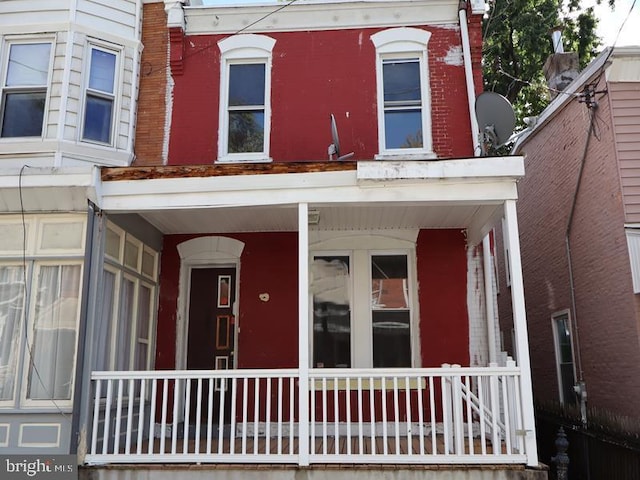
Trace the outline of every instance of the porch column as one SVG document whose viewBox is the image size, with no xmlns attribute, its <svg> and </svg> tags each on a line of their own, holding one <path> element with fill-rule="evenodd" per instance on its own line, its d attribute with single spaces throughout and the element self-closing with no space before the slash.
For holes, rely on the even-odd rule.
<svg viewBox="0 0 640 480">
<path fill-rule="evenodd" d="M 492 257 L 491 252 L 489 234 L 483 238 L 483 259 L 484 279 L 485 301 L 485 308 L 487 319 L 487 332 L 489 356 L 489 362 L 493 363 L 497 362 L 495 327 L 494 290 L 493 285 L 493 274 L 492 276 L 493 267 L 491 261 Z"/>
<path fill-rule="evenodd" d="M 505 213 L 505 241 L 510 253 L 509 270 L 511 281 L 511 294 L 516 346 L 517 363 L 520 368 L 521 382 L 521 392 L 524 438 L 528 466 L 538 466 L 538 460 L 535 430 L 534 410 L 528 338 L 525 305 L 517 216 L 515 200 L 507 200 L 504 207 Z"/>
<path fill-rule="evenodd" d="M 298 416 L 299 446 L 299 466 L 309 466 L 309 274 L 308 267 L 309 263 L 308 220 L 308 204 L 302 202 L 298 207 L 298 276 L 299 294 L 298 298 L 299 314 L 298 337 L 299 367 L 299 412 Z"/>
</svg>

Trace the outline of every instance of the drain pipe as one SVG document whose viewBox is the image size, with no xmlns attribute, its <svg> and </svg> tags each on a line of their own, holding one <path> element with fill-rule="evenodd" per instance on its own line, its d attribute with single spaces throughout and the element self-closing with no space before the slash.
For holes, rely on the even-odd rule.
<svg viewBox="0 0 640 480">
<path fill-rule="evenodd" d="M 471 57 L 469 35 L 467 20 L 467 0 L 462 0 L 459 4 L 459 22 L 461 31 L 462 49 L 465 73 L 468 101 L 469 115 L 471 126 L 471 132 L 474 151 L 474 156 L 479 156 L 481 151 L 478 132 L 479 128 L 475 113 L 475 103 L 476 99 Z"/>
</svg>

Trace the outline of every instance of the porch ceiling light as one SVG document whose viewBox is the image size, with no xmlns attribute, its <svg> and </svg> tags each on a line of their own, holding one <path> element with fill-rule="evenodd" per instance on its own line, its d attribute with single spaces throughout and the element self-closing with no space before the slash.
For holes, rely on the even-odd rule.
<svg viewBox="0 0 640 480">
<path fill-rule="evenodd" d="M 320 212 L 317 210 L 309 210 L 308 213 L 308 224 L 311 225 L 318 225 L 319 223 L 320 216 Z"/>
</svg>

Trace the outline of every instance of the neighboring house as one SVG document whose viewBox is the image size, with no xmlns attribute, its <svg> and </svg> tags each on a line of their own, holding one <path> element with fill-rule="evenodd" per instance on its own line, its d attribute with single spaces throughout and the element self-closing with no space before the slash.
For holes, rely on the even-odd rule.
<svg viewBox="0 0 640 480">
<path fill-rule="evenodd" d="M 548 106 L 518 143 L 514 152 L 525 156 L 525 177 L 519 183 L 519 217 L 522 251 L 522 260 L 530 338 L 534 394 L 537 403 L 548 406 L 553 403 L 585 405 L 610 414 L 637 418 L 640 414 L 640 404 L 635 400 L 640 393 L 640 342 L 638 326 L 640 315 L 640 219 L 638 196 L 640 156 L 640 47 L 608 48 L 597 58 Z M 509 288 L 500 274 L 500 318 L 506 343 L 510 343 L 510 322 Z M 498 254 L 504 260 L 504 250 L 499 245 Z"/>
<path fill-rule="evenodd" d="M 480 158 L 473 105 L 481 86 L 481 5 L 462 6 L 453 1 L 304 1 L 216 7 L 178 1 L 126 3 L 135 27 L 125 47 L 144 54 L 120 61 L 119 83 L 111 98 L 99 89 L 98 103 L 113 99 L 114 119 L 127 118 L 124 107 L 136 110 L 135 153 L 117 162 L 119 150 L 97 139 L 89 142 L 105 156 L 78 160 L 103 166 L 79 172 L 65 167 L 65 147 L 85 143 L 53 106 L 85 104 L 70 97 L 77 88 L 45 88 L 44 117 L 65 126 L 56 145 L 59 170 L 20 171 L 26 158 L 14 152 L 15 172 L 2 171 L 4 211 L 0 226 L 13 242 L 3 255 L 2 328 L 14 328 L 5 385 L 20 381 L 1 416 L 10 442 L 22 423 L 58 423 L 63 441 L 43 452 L 75 451 L 99 478 L 148 474 L 148 468 L 99 468 L 100 464 L 293 464 L 306 476 L 322 475 L 327 464 L 367 464 L 361 475 L 383 474 L 375 464 L 454 465 L 475 478 L 546 478 L 538 467 L 516 214 L 516 184 L 523 174 L 523 157 Z M 518 354 L 513 360 L 500 353 L 489 233 L 503 217 L 507 226 Z M 68 54 L 69 66 L 49 75 L 70 82 L 92 39 L 85 48 L 54 48 Z M 36 131 L 14 142 L 35 158 L 47 136 Z M 51 360 L 37 361 L 44 351 L 69 370 L 57 376 Z M 131 147 L 133 128 L 113 123 L 111 130 L 127 137 Z M 245 473 L 281 478 L 284 470 L 272 468 Z M 34 382 L 26 367 L 35 361 L 43 381 Z M 154 470 L 153 476 L 176 476 L 177 466 Z M 54 401 L 40 398 L 65 387 L 72 390 Z M 206 475 L 202 469 L 180 469 L 180 475 Z M 42 401 L 40 410 L 29 409 L 36 393 Z M 73 212 L 78 225 L 56 211 Z M 51 329 L 60 348 L 51 353 Z M 428 474 L 448 475 L 451 471 L 435 469 Z M 18 441 L 10 451 L 23 452 Z M 55 95 L 70 92 L 63 102 Z M 70 18 L 85 18 L 74 10 Z"/>
</svg>

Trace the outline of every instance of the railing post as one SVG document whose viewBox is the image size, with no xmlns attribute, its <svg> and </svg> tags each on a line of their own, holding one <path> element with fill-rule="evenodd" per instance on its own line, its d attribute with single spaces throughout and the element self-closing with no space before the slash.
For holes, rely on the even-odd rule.
<svg viewBox="0 0 640 480">
<path fill-rule="evenodd" d="M 453 407 L 452 411 L 453 415 L 453 426 L 454 444 L 455 454 L 464 454 L 464 430 L 462 408 L 462 387 L 460 374 L 452 377 L 452 403 Z M 451 366 L 454 369 L 460 369 L 460 365 L 455 364 Z"/>
<path fill-rule="evenodd" d="M 567 452 L 569 444 L 566 435 L 562 426 L 561 426 L 557 434 L 557 437 L 555 441 L 555 446 L 558 453 L 550 459 L 556 466 L 556 476 L 557 480 L 568 480 L 568 466 L 570 462 Z"/>
<path fill-rule="evenodd" d="M 310 462 L 309 455 L 309 279 L 308 268 L 309 264 L 308 219 L 308 204 L 302 202 L 298 207 L 298 306 L 299 310 L 298 321 L 299 382 L 298 415 L 299 445 L 299 466 L 308 466 Z"/>
</svg>

